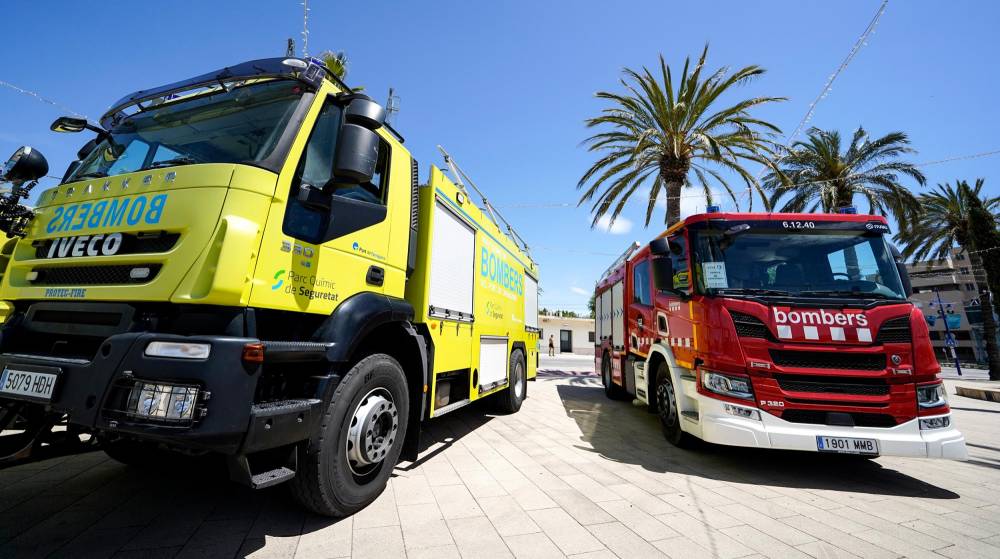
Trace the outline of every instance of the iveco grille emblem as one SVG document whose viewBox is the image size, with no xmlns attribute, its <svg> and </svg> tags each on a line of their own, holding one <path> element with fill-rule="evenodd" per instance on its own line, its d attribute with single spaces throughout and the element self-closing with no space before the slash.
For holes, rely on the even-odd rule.
<svg viewBox="0 0 1000 559">
<path fill-rule="evenodd" d="M 894 365 L 900 365 L 902 361 L 902 360 L 901 356 L 897 354 L 893 354 L 890 359 Z"/>
<path fill-rule="evenodd" d="M 106 192 L 110 190 L 111 182 L 110 180 L 106 180 L 102 186 L 102 190 Z"/>
<path fill-rule="evenodd" d="M 176 172 L 172 171 L 165 173 L 164 180 L 166 182 L 173 182 L 176 178 Z"/>
<path fill-rule="evenodd" d="M 143 185 L 147 186 L 151 184 L 152 182 L 153 176 L 151 174 L 144 176 L 142 180 L 143 184 Z"/>
<path fill-rule="evenodd" d="M 124 178 L 121 183 L 121 187 L 123 191 L 124 190 L 128 188 L 130 180 L 129 178 Z"/>
</svg>

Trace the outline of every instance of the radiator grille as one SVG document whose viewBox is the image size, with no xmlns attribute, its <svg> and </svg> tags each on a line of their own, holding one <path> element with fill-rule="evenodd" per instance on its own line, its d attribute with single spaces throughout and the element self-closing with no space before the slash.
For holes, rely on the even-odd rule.
<svg viewBox="0 0 1000 559">
<path fill-rule="evenodd" d="M 153 280 L 161 269 L 161 264 L 153 264 L 143 265 L 129 264 L 127 265 L 110 265 L 74 266 L 39 268 L 32 270 L 38 273 L 38 277 L 29 283 L 38 286 L 109 285 L 144 284 Z M 148 276 L 141 278 L 131 278 L 131 271 L 137 268 L 150 268 Z"/>
<path fill-rule="evenodd" d="M 785 410 L 780 417 L 788 422 L 824 425 L 842 425 L 842 422 L 831 417 L 834 413 L 822 411 L 808 410 Z M 835 413 L 838 417 L 849 416 L 853 421 L 855 427 L 894 427 L 898 423 L 892 415 L 875 413 L 859 412 L 850 413 Z"/>
<path fill-rule="evenodd" d="M 811 352 L 771 349 L 770 353 L 771 359 L 776 365 L 785 367 L 854 370 L 864 370 L 877 371 L 886 369 L 886 359 L 884 354 L 832 352 Z"/>
<path fill-rule="evenodd" d="M 880 329 L 875 342 L 881 344 L 888 343 L 910 343 L 912 339 L 910 324 L 910 320 L 908 316 L 902 316 L 885 321 Z"/>
<path fill-rule="evenodd" d="M 832 394 L 844 394 L 873 396 L 888 395 L 891 388 L 881 380 L 873 379 L 842 379 L 827 377 L 820 377 L 781 375 L 774 375 L 780 388 L 785 391 Z"/>
<path fill-rule="evenodd" d="M 150 254 L 167 252 L 174 247 L 180 237 L 178 233 L 161 233 L 163 234 L 144 235 L 122 234 L 121 245 L 115 253 L 116 255 L 131 254 Z M 49 253 L 52 249 L 54 258 L 71 256 L 75 239 L 71 237 L 64 240 L 58 238 L 35 242 L 35 258 L 49 258 Z M 64 246 L 52 248 L 53 243 L 58 245 L 62 242 L 68 243 Z M 96 243 L 94 249 L 99 249 L 102 244 Z M 88 244 L 84 243 L 83 247 L 90 248 Z"/>
<path fill-rule="evenodd" d="M 416 231 L 418 227 L 419 211 L 419 174 L 418 163 L 416 159 L 411 158 L 411 194 L 410 229 Z"/>
<path fill-rule="evenodd" d="M 759 319 L 751 315 L 731 310 L 729 310 L 739 337 L 758 338 L 775 341 L 768 327 Z"/>
</svg>

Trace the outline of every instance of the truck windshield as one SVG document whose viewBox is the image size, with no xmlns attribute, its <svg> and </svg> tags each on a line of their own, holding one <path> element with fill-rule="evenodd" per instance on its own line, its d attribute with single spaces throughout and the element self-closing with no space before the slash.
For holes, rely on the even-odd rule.
<svg viewBox="0 0 1000 559">
<path fill-rule="evenodd" d="M 81 163 L 68 180 L 102 177 L 160 167 L 197 163 L 254 163 L 267 158 L 275 147 L 301 96 L 301 87 L 295 82 L 283 79 L 227 87 L 187 99 L 165 100 L 161 107 L 150 108 L 128 117 L 112 129 L 110 138 L 103 140 Z"/>
<path fill-rule="evenodd" d="M 696 282 L 699 292 L 710 294 L 748 294 L 814 297 L 868 298 L 902 300 L 906 298 L 891 252 L 881 233 L 866 230 L 768 229 L 739 225 L 728 229 L 691 231 Z"/>
</svg>

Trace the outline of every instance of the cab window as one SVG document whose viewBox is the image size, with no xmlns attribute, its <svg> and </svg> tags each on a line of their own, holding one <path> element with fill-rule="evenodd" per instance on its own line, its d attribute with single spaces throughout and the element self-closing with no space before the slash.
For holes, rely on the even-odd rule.
<svg viewBox="0 0 1000 559">
<path fill-rule="evenodd" d="M 341 124 L 342 107 L 330 100 L 324 105 L 307 142 L 296 176 L 291 185 L 283 229 L 286 234 L 305 240 L 316 238 L 328 222 L 328 212 L 304 206 L 297 198 L 299 190 L 303 184 L 322 189 L 331 195 L 372 204 L 385 205 L 387 201 L 387 191 L 389 172 L 390 148 L 387 142 L 380 139 L 375 170 L 371 181 L 359 184 L 341 183 L 333 174 L 337 144 L 337 138 Z"/>
<path fill-rule="evenodd" d="M 673 288 L 685 292 L 690 292 L 690 281 L 688 263 L 688 257 L 687 240 L 682 234 L 673 236 L 668 239 L 673 272 Z"/>
<path fill-rule="evenodd" d="M 635 265 L 633 269 L 633 304 L 652 305 L 652 301 L 649 260 L 647 259 Z"/>
</svg>

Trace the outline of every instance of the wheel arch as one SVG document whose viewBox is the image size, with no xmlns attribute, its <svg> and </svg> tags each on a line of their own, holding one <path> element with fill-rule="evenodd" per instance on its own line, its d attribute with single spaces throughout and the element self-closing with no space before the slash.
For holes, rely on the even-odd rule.
<svg viewBox="0 0 1000 559">
<path fill-rule="evenodd" d="M 651 348 L 646 361 L 649 394 L 655 394 L 656 370 L 660 363 L 666 363 L 675 391 L 679 411 L 699 411 L 690 405 L 684 391 L 682 372 L 684 368 L 677 364 L 670 347 L 658 341 Z M 656 403 L 650 405 L 652 411 L 656 411 Z M 686 431 L 685 422 L 681 421 L 681 428 Z"/>
</svg>

